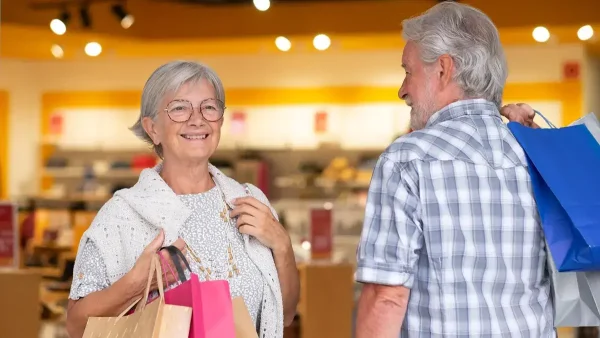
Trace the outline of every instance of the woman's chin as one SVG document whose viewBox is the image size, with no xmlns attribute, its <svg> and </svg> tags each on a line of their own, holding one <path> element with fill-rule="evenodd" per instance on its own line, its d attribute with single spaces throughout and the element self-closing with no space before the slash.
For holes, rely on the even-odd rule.
<svg viewBox="0 0 600 338">
<path fill-rule="evenodd" d="M 185 161 L 194 163 L 203 162 L 208 162 L 209 159 L 213 152 L 214 151 L 210 151 L 207 149 L 196 149 L 192 151 L 186 151 L 181 158 Z"/>
</svg>

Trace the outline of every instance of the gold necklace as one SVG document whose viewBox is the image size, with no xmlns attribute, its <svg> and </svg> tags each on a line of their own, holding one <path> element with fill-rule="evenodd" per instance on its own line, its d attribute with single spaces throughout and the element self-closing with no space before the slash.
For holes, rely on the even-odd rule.
<svg viewBox="0 0 600 338">
<path fill-rule="evenodd" d="M 228 266 L 229 264 L 228 273 L 228 279 L 233 278 L 234 274 L 239 277 L 240 272 L 237 266 L 237 263 L 234 257 L 231 242 L 228 237 Z M 198 255 L 186 244 L 186 247 L 190 253 L 192 257 L 199 265 L 199 271 L 203 273 L 206 279 L 207 280 L 211 280 L 213 271 L 210 267 L 205 267 L 202 261 Z M 218 213 L 220 217 L 226 225 L 231 226 L 231 219 L 229 216 L 230 209 L 229 209 L 224 196 L 221 191 L 222 200 L 224 204 L 223 210 Z"/>
</svg>

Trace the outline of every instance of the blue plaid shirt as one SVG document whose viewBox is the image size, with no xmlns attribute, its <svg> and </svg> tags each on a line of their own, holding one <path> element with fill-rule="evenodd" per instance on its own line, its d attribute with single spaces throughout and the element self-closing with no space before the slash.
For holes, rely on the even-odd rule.
<svg viewBox="0 0 600 338">
<path fill-rule="evenodd" d="M 402 328 L 401 337 L 521 337 L 538 338 L 555 337 L 550 279 L 547 271 L 544 238 L 530 182 L 525 153 L 504 124 L 497 108 L 493 103 L 480 99 L 452 103 L 431 117 L 425 129 L 400 137 L 381 155 L 374 170 L 369 192 L 362 235 L 357 254 L 358 268 L 355 276 L 358 282 L 403 286 L 411 289 L 406 316 Z"/>
</svg>

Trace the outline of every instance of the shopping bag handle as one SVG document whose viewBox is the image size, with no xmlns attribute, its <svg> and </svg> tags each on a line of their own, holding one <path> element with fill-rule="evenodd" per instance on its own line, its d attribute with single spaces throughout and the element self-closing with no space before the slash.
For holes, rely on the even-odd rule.
<svg viewBox="0 0 600 338">
<path fill-rule="evenodd" d="M 164 301 L 164 289 L 163 284 L 161 267 L 159 259 L 157 254 L 153 255 L 150 268 L 146 289 L 143 297 L 140 297 L 133 301 L 117 318 L 117 320 L 122 317 L 130 311 L 133 307 L 137 305 L 135 311 L 143 311 L 146 305 L 150 291 L 150 286 L 153 279 L 153 275 L 155 275 L 157 280 L 158 289 L 161 301 Z"/>
<path fill-rule="evenodd" d="M 153 279 L 153 275 L 156 276 L 159 295 L 159 298 L 164 302 L 164 289 L 162 275 L 162 271 L 158 255 L 158 253 L 153 255 L 152 259 L 150 272 L 148 276 L 147 285 L 144 293 L 143 300 L 136 308 L 136 311 L 140 310 L 141 312 L 145 308 L 150 292 L 150 287 Z"/>
<path fill-rule="evenodd" d="M 185 264 L 188 271 L 192 272 L 191 268 L 187 260 L 181 250 L 174 246 L 163 247 L 165 248 L 169 254 L 178 273 L 180 282 L 184 282 L 188 280 L 182 267 L 182 263 Z"/>
<path fill-rule="evenodd" d="M 171 267 L 171 266 L 165 258 L 160 252 L 160 249 L 159 252 L 159 256 L 161 263 L 161 267 L 163 270 L 163 277 L 165 281 L 168 281 L 167 271 L 164 267 L 166 266 L 171 274 L 174 280 L 177 280 L 177 276 L 176 275 Z"/>
<path fill-rule="evenodd" d="M 133 307 L 141 301 L 143 297 L 139 297 L 126 308 L 117 318 L 117 320 L 122 317 L 126 315 Z"/>
<path fill-rule="evenodd" d="M 536 110 L 534 110 L 534 112 L 537 116 L 538 115 L 547 123 L 549 127 L 553 129 L 557 129 L 558 128 L 543 115 L 543 114 Z"/>
</svg>

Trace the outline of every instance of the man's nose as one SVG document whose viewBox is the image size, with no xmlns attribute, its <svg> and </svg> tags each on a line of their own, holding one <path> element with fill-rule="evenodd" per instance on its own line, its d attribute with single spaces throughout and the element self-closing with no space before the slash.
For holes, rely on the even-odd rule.
<svg viewBox="0 0 600 338">
<path fill-rule="evenodd" d="M 399 88 L 398 92 L 398 96 L 401 100 L 405 100 L 405 97 L 407 93 L 405 89 L 404 82 L 400 88 Z"/>
</svg>

